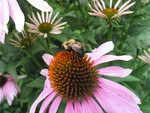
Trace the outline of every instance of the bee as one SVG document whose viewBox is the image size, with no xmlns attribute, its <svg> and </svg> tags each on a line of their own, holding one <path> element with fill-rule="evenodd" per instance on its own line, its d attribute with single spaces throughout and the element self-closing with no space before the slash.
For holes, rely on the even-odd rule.
<svg viewBox="0 0 150 113">
<path fill-rule="evenodd" d="M 65 41 L 64 41 L 62 45 L 63 48 L 68 51 L 72 50 L 77 53 L 79 57 L 83 57 L 85 53 L 83 47 L 83 46 L 88 45 L 81 42 L 79 42 L 74 39 L 70 39 Z"/>
</svg>

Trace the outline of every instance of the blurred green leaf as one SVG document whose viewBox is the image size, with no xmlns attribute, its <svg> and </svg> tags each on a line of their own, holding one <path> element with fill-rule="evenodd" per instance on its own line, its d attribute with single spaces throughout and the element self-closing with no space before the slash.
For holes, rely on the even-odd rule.
<svg viewBox="0 0 150 113">
<path fill-rule="evenodd" d="M 29 85 L 26 86 L 36 88 L 41 88 L 42 89 L 44 84 L 45 78 L 46 77 L 41 77 L 43 76 L 39 77 L 31 82 L 27 84 Z"/>
</svg>

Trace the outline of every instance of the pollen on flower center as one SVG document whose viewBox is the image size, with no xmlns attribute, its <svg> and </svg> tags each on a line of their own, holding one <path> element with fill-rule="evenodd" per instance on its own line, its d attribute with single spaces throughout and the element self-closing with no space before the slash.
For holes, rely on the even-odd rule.
<svg viewBox="0 0 150 113">
<path fill-rule="evenodd" d="M 45 22 L 41 23 L 38 27 L 39 31 L 43 33 L 49 33 L 52 29 L 52 24 L 50 23 Z"/>
<path fill-rule="evenodd" d="M 1 87 L 7 82 L 7 78 L 1 75 L 0 76 L 0 87 Z"/>
<path fill-rule="evenodd" d="M 55 57 L 52 60 L 49 66 L 49 77 L 50 83 L 51 85 L 57 93 L 66 99 L 75 99 L 73 100 L 79 99 L 85 96 L 86 95 L 91 95 L 93 90 L 94 90 L 95 86 L 97 83 L 97 73 L 95 70 L 96 66 L 92 66 L 94 62 L 91 62 L 90 64 L 90 58 L 87 58 L 87 57 L 86 53 L 83 58 L 79 57 L 76 52 L 72 51 L 62 51 L 58 53 L 57 53 Z"/>
<path fill-rule="evenodd" d="M 118 10 L 114 8 L 107 8 L 103 10 L 102 13 L 103 13 L 109 17 L 111 17 L 115 15 L 116 14 L 118 14 Z"/>
</svg>

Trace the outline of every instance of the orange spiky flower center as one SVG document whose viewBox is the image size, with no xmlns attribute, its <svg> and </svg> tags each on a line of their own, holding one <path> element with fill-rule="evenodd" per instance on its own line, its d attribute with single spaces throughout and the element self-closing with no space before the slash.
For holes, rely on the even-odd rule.
<svg viewBox="0 0 150 113">
<path fill-rule="evenodd" d="M 55 91 L 60 95 L 66 99 L 72 99 L 74 100 L 82 98 L 86 95 L 91 95 L 92 93 L 92 92 L 97 84 L 97 79 L 98 79 L 97 75 L 97 71 L 95 71 L 95 68 L 98 66 L 93 66 L 93 63 L 95 62 L 90 62 L 90 58 L 85 54 L 83 58 L 78 56 L 76 52 L 72 51 L 62 51 L 58 53 L 57 53 L 55 57 L 52 60 L 49 66 L 49 78 L 51 86 L 52 87 L 54 88 L 54 92 Z"/>
<path fill-rule="evenodd" d="M 7 78 L 2 75 L 0 75 L 0 87 L 4 87 L 2 86 L 7 82 Z"/>
<path fill-rule="evenodd" d="M 45 22 L 41 23 L 38 27 L 39 31 L 43 33 L 49 33 L 52 29 L 52 24 L 47 22 Z"/>
<path fill-rule="evenodd" d="M 118 10 L 114 8 L 107 8 L 103 10 L 102 13 L 105 13 L 103 14 L 107 15 L 108 18 L 110 18 L 116 14 L 118 14 Z"/>
</svg>

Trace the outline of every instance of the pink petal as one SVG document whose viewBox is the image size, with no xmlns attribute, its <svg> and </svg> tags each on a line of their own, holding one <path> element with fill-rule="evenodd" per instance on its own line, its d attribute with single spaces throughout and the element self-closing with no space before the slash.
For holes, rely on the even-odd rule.
<svg viewBox="0 0 150 113">
<path fill-rule="evenodd" d="M 17 89 L 16 89 L 14 84 L 10 81 L 7 81 L 3 87 L 3 91 L 6 99 L 9 105 L 11 105 L 14 98 L 14 96 L 18 95 L 17 94 Z"/>
<path fill-rule="evenodd" d="M 107 113 L 142 113 L 139 108 L 138 105 L 130 103 L 126 100 L 120 97 L 120 95 L 119 95 L 114 92 L 109 91 L 108 89 L 98 88 L 97 89 L 97 90 L 94 94 L 94 95 L 100 104 L 104 109 Z"/>
<path fill-rule="evenodd" d="M 52 90 L 53 89 L 46 88 L 48 89 L 44 89 L 40 94 L 36 100 L 35 100 L 30 109 L 29 113 L 35 113 L 36 108 L 39 103 L 40 102 L 50 94 L 51 94 Z"/>
<path fill-rule="evenodd" d="M 72 101 L 69 100 L 67 103 L 65 110 L 65 113 L 74 113 L 73 104 L 72 106 Z"/>
<path fill-rule="evenodd" d="M 49 54 L 44 54 L 42 57 L 46 64 L 49 65 L 49 64 L 53 58 L 53 56 Z"/>
<path fill-rule="evenodd" d="M 53 29 L 55 30 L 53 30 L 49 33 L 54 34 L 59 34 L 63 31 L 57 30 Z"/>
<path fill-rule="evenodd" d="M 27 0 L 31 5 L 40 10 L 46 12 L 52 11 L 53 10 L 51 6 L 47 5 L 49 4 L 43 0 Z"/>
<path fill-rule="evenodd" d="M 49 71 L 48 73 L 48 69 L 42 69 L 40 73 L 42 75 L 46 77 L 48 77 Z"/>
<path fill-rule="evenodd" d="M 3 29 L 4 31 L 4 26 L 7 26 L 7 24 L 9 20 L 9 14 L 8 1 L 6 0 L 1 0 L 0 5 L 0 30 Z"/>
<path fill-rule="evenodd" d="M 45 113 L 50 103 L 56 94 L 55 92 L 52 92 L 44 101 L 42 104 L 41 108 L 40 109 L 39 113 Z"/>
<path fill-rule="evenodd" d="M 106 87 L 110 89 L 110 87 L 112 91 L 113 89 L 115 93 L 116 92 L 119 96 L 120 94 L 120 97 L 124 98 L 128 101 L 132 103 L 132 102 L 137 104 L 141 104 L 140 100 L 135 94 L 125 87 L 117 83 L 104 78 L 99 78 L 99 82 L 100 80 L 99 85 L 101 87 L 105 87 L 106 89 Z"/>
<path fill-rule="evenodd" d="M 87 101 L 84 99 L 82 99 L 82 113 L 92 113 L 91 109 L 89 109 L 93 106 L 89 106 L 89 102 L 88 104 Z"/>
<path fill-rule="evenodd" d="M 75 101 L 74 102 L 74 106 L 75 112 L 73 113 L 82 113 L 81 109 L 81 105 L 79 101 L 77 100 Z"/>
<path fill-rule="evenodd" d="M 15 24 L 16 29 L 20 32 L 24 29 L 24 25 L 25 19 L 24 15 L 21 9 L 20 8 L 20 7 L 16 0 L 8 0 L 9 8 L 9 14 L 13 20 Z"/>
<path fill-rule="evenodd" d="M 87 99 L 88 102 L 90 106 L 92 113 L 103 113 L 102 109 L 101 108 L 98 104 L 93 98 L 89 96 Z"/>
<path fill-rule="evenodd" d="M 60 104 L 60 103 L 62 99 L 62 97 L 58 96 L 53 102 L 50 108 L 49 113 L 56 113 Z"/>
<path fill-rule="evenodd" d="M 94 65 L 96 65 L 107 62 L 117 60 L 121 60 L 128 61 L 132 59 L 132 57 L 128 55 L 114 56 L 116 55 L 105 55 L 101 57 L 94 62 Z"/>
<path fill-rule="evenodd" d="M 5 36 L 5 31 L 1 29 L 0 30 L 0 43 L 4 44 Z"/>
<path fill-rule="evenodd" d="M 96 61 L 94 60 L 96 60 L 105 54 L 113 50 L 114 46 L 113 42 L 111 41 L 104 43 L 92 52 L 91 59 L 92 60 Z"/>
<path fill-rule="evenodd" d="M 0 88 L 0 105 L 4 97 L 4 94 L 2 88 Z"/>
<path fill-rule="evenodd" d="M 49 87 L 50 89 L 51 87 L 50 82 L 48 78 L 45 80 L 44 87 L 44 89 Z"/>
<path fill-rule="evenodd" d="M 22 79 L 27 77 L 27 75 L 21 75 L 16 77 L 19 79 Z"/>
<path fill-rule="evenodd" d="M 98 69 L 98 73 L 102 75 L 112 76 L 119 77 L 125 77 L 129 75 L 132 71 L 131 69 L 125 69 L 121 67 L 115 66 L 111 66 L 109 67 Z"/>
</svg>

